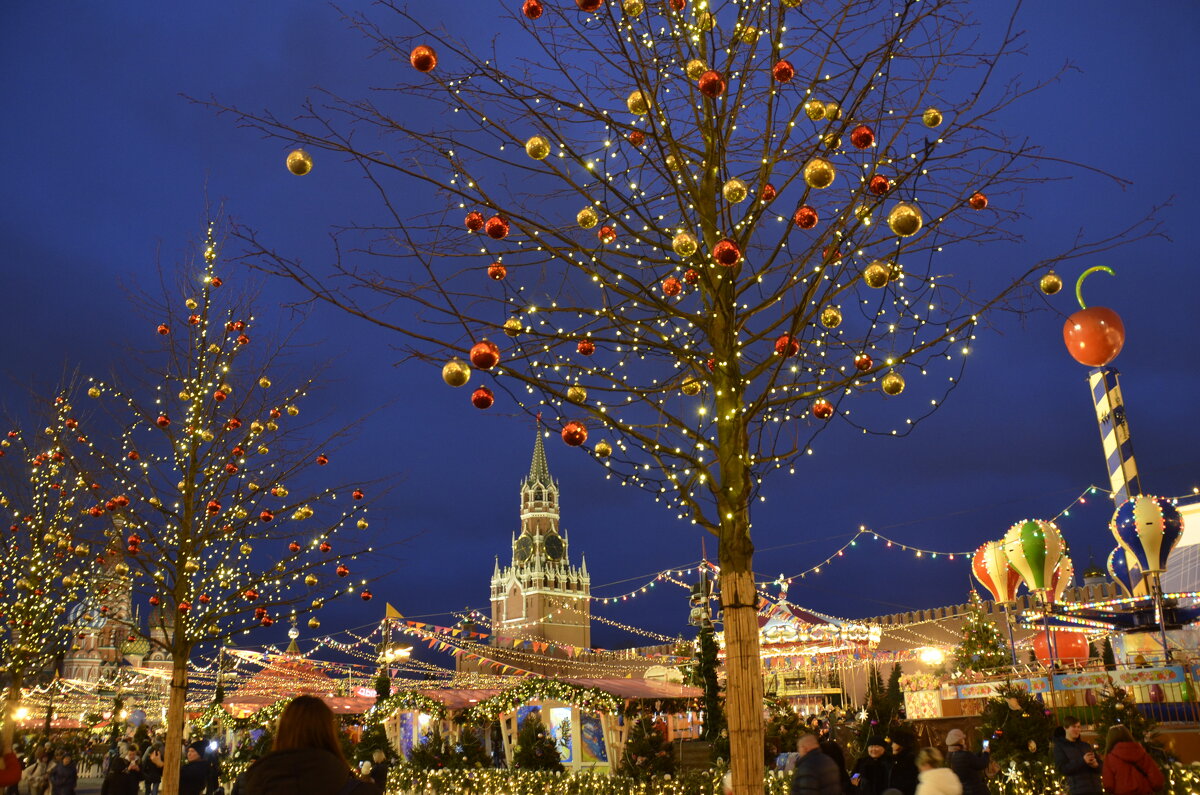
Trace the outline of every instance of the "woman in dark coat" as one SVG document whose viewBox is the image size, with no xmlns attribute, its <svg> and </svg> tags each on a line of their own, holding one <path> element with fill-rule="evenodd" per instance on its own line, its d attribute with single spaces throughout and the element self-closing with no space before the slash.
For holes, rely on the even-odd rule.
<svg viewBox="0 0 1200 795">
<path fill-rule="evenodd" d="M 904 795 L 915 795 L 918 783 L 919 773 L 915 760 L 916 754 L 916 737 L 907 731 L 898 729 L 891 732 L 893 762 L 889 772 L 888 786 L 897 790 Z"/>
<path fill-rule="evenodd" d="M 241 791 L 248 795 L 382 795 L 382 791 L 372 781 L 359 778 L 352 770 L 342 751 L 334 714 L 321 699 L 311 696 L 299 696 L 291 701 L 281 714 L 272 750 L 247 770 Z"/>
<path fill-rule="evenodd" d="M 51 770 L 49 776 L 52 795 L 76 795 L 77 777 L 77 765 L 69 754 L 64 754 L 58 762 Z"/>
<path fill-rule="evenodd" d="M 866 741 L 866 753 L 858 759 L 852 772 L 851 781 L 856 795 L 880 795 L 887 789 L 892 762 L 886 742 L 882 737 L 873 736 Z"/>
</svg>

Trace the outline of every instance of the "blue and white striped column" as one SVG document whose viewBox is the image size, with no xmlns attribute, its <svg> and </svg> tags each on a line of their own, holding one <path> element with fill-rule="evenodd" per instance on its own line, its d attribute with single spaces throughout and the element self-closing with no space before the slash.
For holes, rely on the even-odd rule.
<svg viewBox="0 0 1200 795">
<path fill-rule="evenodd" d="M 1113 368 L 1096 368 L 1089 373 L 1089 380 L 1099 426 L 1113 494 L 1114 504 L 1120 505 L 1130 498 L 1141 493 L 1140 482 L 1134 457 L 1127 418 L 1118 380 L 1118 372 Z"/>
</svg>

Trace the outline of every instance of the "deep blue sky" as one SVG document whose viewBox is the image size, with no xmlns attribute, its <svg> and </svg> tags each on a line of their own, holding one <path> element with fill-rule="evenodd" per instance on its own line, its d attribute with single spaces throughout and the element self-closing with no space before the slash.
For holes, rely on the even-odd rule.
<svg viewBox="0 0 1200 795">
<path fill-rule="evenodd" d="M 125 301 L 122 285 L 151 280 L 158 258 L 166 265 L 181 259 L 202 231 L 206 195 L 282 249 L 319 264 L 329 253 L 322 229 L 373 207 L 365 186 L 319 179 L 337 166 L 325 160 L 302 185 L 283 168 L 285 148 L 239 129 L 179 95 L 208 96 L 288 115 L 316 85 L 350 93 L 386 82 L 394 64 L 366 58 L 367 48 L 328 5 L 217 0 L 200 5 L 114 2 L 8 4 L 0 31 L 2 193 L 0 231 L 5 297 L 0 323 L 6 403 L 17 408 L 24 385 L 52 386 L 65 366 L 105 374 L 147 330 Z M 1110 232 L 1174 197 L 1159 216 L 1171 240 L 1154 239 L 1063 271 L 1071 279 L 1087 265 L 1110 265 L 1119 275 L 1089 281 L 1088 301 L 1119 310 L 1130 335 L 1119 368 L 1144 485 L 1149 490 L 1176 496 L 1200 484 L 1200 452 L 1194 406 L 1200 387 L 1200 354 L 1195 343 L 1196 263 L 1200 242 L 1196 147 L 1199 8 L 1189 0 L 1123 4 L 1060 0 L 1025 4 L 1020 26 L 1027 31 L 1027 53 L 1004 68 L 1034 78 L 1071 61 L 1078 69 L 1007 116 L 1006 125 L 1061 155 L 1134 180 L 1127 191 L 1092 176 L 1035 187 L 1026 196 L 1025 245 L 977 255 L 979 269 L 1035 260 L 1064 245 L 1081 227 L 1094 234 Z M 1060 315 L 1044 311 L 1021 322 L 1006 316 L 980 335 L 963 385 L 939 414 L 906 440 L 826 433 L 795 476 L 774 479 L 754 517 L 762 578 L 803 570 L 836 549 L 860 523 L 927 549 L 970 550 L 1026 516 L 1053 516 L 1088 484 L 1107 480 L 1083 368 L 1064 353 Z M 322 400 L 328 410 L 349 418 L 383 406 L 349 449 L 358 472 L 397 474 L 399 484 L 374 519 L 390 540 L 409 539 L 380 558 L 375 593 L 414 616 L 485 604 L 494 554 L 507 557 L 510 534 L 517 528 L 517 484 L 528 467 L 534 431 L 525 417 L 476 412 L 428 366 L 403 365 L 380 332 L 321 310 L 304 333 L 323 344 L 313 354 L 333 367 Z M 574 558 L 586 551 L 596 595 L 622 592 L 615 582 L 698 559 L 701 537 L 641 494 L 609 483 L 588 459 L 551 439 L 549 466 L 562 483 L 564 515 Z M 962 600 L 968 587 L 967 567 L 869 547 L 852 552 L 825 573 L 792 587 L 793 600 L 836 615 L 864 616 Z M 674 634 L 686 619 L 686 594 L 664 586 L 632 607 L 597 609 L 601 615 Z M 1114 546 L 1106 526 L 1110 508 L 1095 503 L 1062 522 L 1079 570 Z M 491 25 L 486 0 L 461 0 L 434 5 L 476 35 Z M 330 609 L 324 629 L 367 623 L 383 611 L 382 600 Z M 596 627 L 597 644 L 611 646 L 633 640 Z M 994 3 L 978 3 L 988 25 L 1004 21 Z M 268 283 L 264 301 L 277 305 L 289 295 Z M 1065 289 L 1052 306 L 1068 313 L 1074 301 Z"/>
</svg>

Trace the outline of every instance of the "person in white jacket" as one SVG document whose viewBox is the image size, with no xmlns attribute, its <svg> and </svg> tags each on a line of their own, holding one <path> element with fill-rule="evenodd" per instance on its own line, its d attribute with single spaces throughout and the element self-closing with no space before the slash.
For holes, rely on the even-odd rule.
<svg viewBox="0 0 1200 795">
<path fill-rule="evenodd" d="M 952 770 L 945 766 L 945 761 L 940 751 L 935 748 L 924 748 L 917 755 L 916 762 L 919 773 L 916 795 L 962 795 L 963 791 L 962 784 L 957 776 Z"/>
</svg>

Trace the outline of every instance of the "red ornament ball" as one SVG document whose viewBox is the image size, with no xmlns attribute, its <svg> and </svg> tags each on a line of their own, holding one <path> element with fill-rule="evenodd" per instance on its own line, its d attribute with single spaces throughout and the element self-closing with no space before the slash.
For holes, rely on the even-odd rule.
<svg viewBox="0 0 1200 795">
<path fill-rule="evenodd" d="M 663 293 L 668 297 L 677 297 L 682 291 L 682 283 L 676 277 L 672 276 L 666 278 L 662 284 Z"/>
<path fill-rule="evenodd" d="M 156 595 L 152 595 L 149 599 L 149 603 L 153 606 L 157 606 L 161 603 L 161 599 Z"/>
<path fill-rule="evenodd" d="M 345 564 L 339 564 L 336 570 L 337 576 L 341 577 L 345 577 L 349 575 L 350 571 Z"/>
<path fill-rule="evenodd" d="M 132 461 L 136 461 L 140 459 L 140 454 L 136 450 L 132 450 L 127 454 L 127 458 Z"/>
<path fill-rule="evenodd" d="M 585 339 L 579 341 L 577 344 L 577 351 L 580 355 L 587 356 L 594 354 L 596 347 L 594 343 L 591 340 Z"/>
<path fill-rule="evenodd" d="M 696 284 L 699 278 L 699 274 L 696 270 L 689 268 L 683 273 L 683 279 L 687 284 L 692 285 Z"/>
<path fill-rule="evenodd" d="M 323 553 L 327 553 L 331 551 L 332 547 L 328 541 L 323 541 L 319 546 L 319 550 Z"/>
<path fill-rule="evenodd" d="M 220 512 L 221 508 L 221 504 L 217 500 L 212 500 L 207 503 L 206 509 L 209 514 L 215 514 Z"/>
<path fill-rule="evenodd" d="M 791 335 L 786 334 L 779 337 L 776 341 L 774 346 L 776 354 L 786 357 L 796 356 L 801 348 L 797 339 Z"/>
<path fill-rule="evenodd" d="M 1118 314 L 1109 308 L 1096 306 L 1077 311 L 1068 318 L 1063 327 L 1063 337 L 1071 356 L 1082 364 L 1093 367 L 1102 367 L 1110 363 L 1122 350 L 1125 339 L 1125 331 L 1123 323 Z"/>
<path fill-rule="evenodd" d="M 686 0 L 669 0 L 669 5 L 671 9 L 678 12 L 683 10 L 686 6 Z"/>
<path fill-rule="evenodd" d="M 597 236 L 601 243 L 606 245 L 611 244 L 615 241 L 617 237 L 616 230 L 611 226 L 601 226 L 597 233 Z"/>
<path fill-rule="evenodd" d="M 295 541 L 289 542 L 288 548 L 290 552 L 295 553 L 299 552 L 301 549 L 301 545 Z"/>
<path fill-rule="evenodd" d="M 200 316 L 196 314 L 193 314 L 188 317 L 188 323 L 194 326 L 199 324 L 201 320 Z"/>
<path fill-rule="evenodd" d="M 789 82 L 795 75 L 795 70 L 792 64 L 786 60 L 779 60 L 773 67 L 772 72 L 774 79 L 779 82 Z"/>
<path fill-rule="evenodd" d="M 871 369 L 873 365 L 873 360 L 868 354 L 863 353 L 856 356 L 854 360 L 854 364 L 857 370 L 862 371 L 866 371 Z"/>
<path fill-rule="evenodd" d="M 273 513 L 269 510 L 263 510 L 260 514 L 260 520 L 265 523 L 271 522 L 275 518 Z"/>
<path fill-rule="evenodd" d="M 170 423 L 169 418 L 165 415 L 160 415 L 156 421 L 156 425 L 161 428 L 165 428 L 169 427 Z"/>
<path fill-rule="evenodd" d="M 865 125 L 859 125 L 850 132 L 850 141 L 857 149 L 866 149 L 872 146 L 875 141 L 875 136 L 871 128 Z"/>
<path fill-rule="evenodd" d="M 590 13 L 598 10 L 603 4 L 603 0 L 576 0 L 577 7 L 582 11 Z"/>
<path fill-rule="evenodd" d="M 491 389 L 485 386 L 481 386 L 474 391 L 471 396 L 471 402 L 477 408 L 482 410 L 490 408 L 494 403 L 494 395 Z"/>
<path fill-rule="evenodd" d="M 185 614 L 190 611 L 191 607 L 190 602 L 183 601 L 178 604 L 178 609 L 180 612 Z"/>
<path fill-rule="evenodd" d="M 504 239 L 508 235 L 510 227 L 509 222 L 501 216 L 497 215 L 488 219 L 484 226 L 485 233 L 491 238 L 497 240 Z"/>
<path fill-rule="evenodd" d="M 496 344 L 488 340 L 484 340 L 477 343 L 470 349 L 469 358 L 471 362 L 477 369 L 488 370 L 496 366 L 500 359 L 500 350 Z"/>
<path fill-rule="evenodd" d="M 970 207 L 975 210 L 982 210 L 988 208 L 988 201 L 987 196 L 979 192 L 975 192 L 968 200 Z"/>
<path fill-rule="evenodd" d="M 160 324 L 157 328 L 157 333 L 160 335 L 168 335 L 170 332 L 170 328 L 165 324 Z"/>
<path fill-rule="evenodd" d="M 227 394 L 221 390 L 217 390 L 213 392 L 213 397 L 216 402 L 223 402 L 227 398 Z"/>
<path fill-rule="evenodd" d="M 315 462 L 319 465 L 323 466 L 327 464 L 329 460 L 324 454 L 318 454 L 315 459 Z"/>
<path fill-rule="evenodd" d="M 738 264 L 742 256 L 739 248 L 735 242 L 729 239 L 723 239 L 716 244 L 713 249 L 713 258 L 719 264 L 726 267 L 732 267 Z"/>
<path fill-rule="evenodd" d="M 890 183 L 887 177 L 877 174 L 870 179 L 868 184 L 869 190 L 876 195 L 885 195 L 890 189 Z"/>
<path fill-rule="evenodd" d="M 363 491 L 359 489 L 355 489 L 352 493 L 352 499 L 357 500 L 355 501 L 364 499 L 365 495 Z"/>
<path fill-rule="evenodd" d="M 224 468 L 227 474 L 236 474 L 238 470 L 238 466 L 233 463 L 227 463 Z"/>
<path fill-rule="evenodd" d="M 578 421 L 571 421 L 566 424 L 562 431 L 562 437 L 564 442 L 569 446 L 576 447 L 582 445 L 586 440 L 588 435 L 587 430 L 583 423 Z"/>
<path fill-rule="evenodd" d="M 211 286 L 215 288 L 219 288 L 223 285 L 223 281 L 218 277 L 213 277 L 210 282 Z"/>
<path fill-rule="evenodd" d="M 268 615 L 263 617 L 261 621 L 261 625 L 265 627 L 269 627 L 273 625 L 274 621 L 272 617 Z"/>
<path fill-rule="evenodd" d="M 476 211 L 472 211 L 466 215 L 464 222 L 466 227 L 470 231 L 475 232 L 481 230 L 484 225 L 484 218 L 482 214 Z"/>
<path fill-rule="evenodd" d="M 426 45 L 419 45 L 410 52 L 410 62 L 413 67 L 420 72 L 427 73 L 433 70 L 437 64 L 437 56 L 433 48 Z"/>
<path fill-rule="evenodd" d="M 243 595 L 245 599 L 249 601 L 253 601 L 257 599 L 259 594 L 256 590 L 251 588 L 244 591 Z"/>
<path fill-rule="evenodd" d="M 644 134 L 638 130 L 633 130 L 628 135 L 628 139 L 631 144 L 636 147 L 639 147 L 643 145 L 645 138 Z"/>
<path fill-rule="evenodd" d="M 716 98 L 722 95 L 725 91 L 727 87 L 726 81 L 719 71 L 713 70 L 709 70 L 702 74 L 698 81 L 698 86 L 701 93 L 710 98 Z"/>
<path fill-rule="evenodd" d="M 536 20 L 542 16 L 544 9 L 542 2 L 539 0 L 525 0 L 522 9 L 523 14 L 528 18 L 532 20 Z"/>
<path fill-rule="evenodd" d="M 211 601 L 211 597 L 206 594 L 200 594 L 197 599 L 201 604 L 207 604 Z"/>
<path fill-rule="evenodd" d="M 803 229 L 811 229 L 815 227 L 819 220 L 819 214 L 812 206 L 804 205 L 797 209 L 793 217 L 793 221 L 796 227 Z"/>
<path fill-rule="evenodd" d="M 364 589 L 360 593 L 360 598 L 364 601 L 370 601 L 373 597 L 373 595 L 369 589 Z"/>
<path fill-rule="evenodd" d="M 507 271 L 505 266 L 499 262 L 494 262 L 488 266 L 487 274 L 491 279 L 499 281 L 505 278 Z"/>
<path fill-rule="evenodd" d="M 833 416 L 834 408 L 830 402 L 822 398 L 814 401 L 811 408 L 813 416 L 822 420 L 827 420 Z"/>
<path fill-rule="evenodd" d="M 775 187 L 769 183 L 762 186 L 760 193 L 760 200 L 765 203 L 770 203 L 777 197 L 777 191 Z"/>
</svg>

